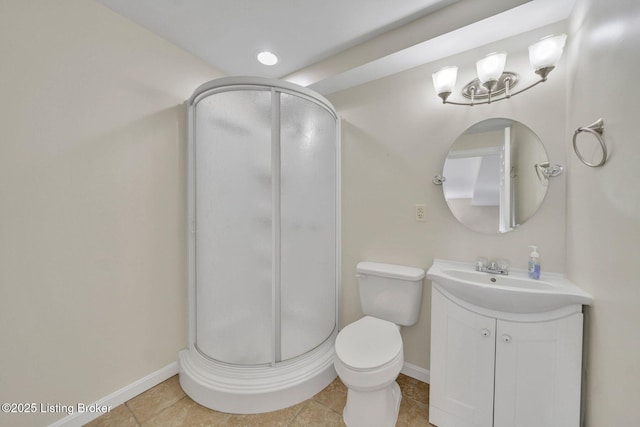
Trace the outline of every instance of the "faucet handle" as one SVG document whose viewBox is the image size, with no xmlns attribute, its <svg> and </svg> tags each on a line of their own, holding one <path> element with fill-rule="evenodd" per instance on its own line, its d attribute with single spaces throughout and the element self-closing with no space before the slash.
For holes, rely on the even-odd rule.
<svg viewBox="0 0 640 427">
<path fill-rule="evenodd" d="M 477 256 L 475 267 L 476 271 L 481 271 L 488 266 L 488 262 L 487 258 L 480 256 L 478 258 Z"/>
<path fill-rule="evenodd" d="M 510 268 L 510 265 L 508 261 L 504 259 L 499 259 L 495 261 L 499 270 L 505 273 L 508 273 Z"/>
</svg>

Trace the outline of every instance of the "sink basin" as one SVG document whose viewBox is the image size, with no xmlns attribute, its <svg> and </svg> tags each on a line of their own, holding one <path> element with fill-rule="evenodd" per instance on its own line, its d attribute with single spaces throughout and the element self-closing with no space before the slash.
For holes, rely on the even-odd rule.
<svg viewBox="0 0 640 427">
<path fill-rule="evenodd" d="M 475 271 L 473 264 L 441 260 L 435 260 L 432 266 L 427 273 L 427 278 L 447 293 L 468 303 L 491 310 L 507 313 L 538 313 L 551 311 L 573 305 L 591 305 L 593 301 L 592 297 L 563 276 L 559 274 L 543 272 L 543 277 L 539 280 L 530 279 L 524 270 L 512 270 L 509 275 L 497 275 Z"/>
</svg>

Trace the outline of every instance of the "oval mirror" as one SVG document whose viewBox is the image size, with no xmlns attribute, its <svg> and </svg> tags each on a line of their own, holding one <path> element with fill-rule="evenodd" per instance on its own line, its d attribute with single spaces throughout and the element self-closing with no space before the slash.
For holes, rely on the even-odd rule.
<svg viewBox="0 0 640 427">
<path fill-rule="evenodd" d="M 535 213 L 545 197 L 549 177 L 544 172 L 550 164 L 542 142 L 534 132 L 522 123 L 504 118 L 492 118 L 474 124 L 456 139 L 447 155 L 443 170 L 444 177 L 443 190 L 446 201 L 453 215 L 463 224 L 474 231 L 493 234 L 506 233 L 521 225 Z"/>
</svg>

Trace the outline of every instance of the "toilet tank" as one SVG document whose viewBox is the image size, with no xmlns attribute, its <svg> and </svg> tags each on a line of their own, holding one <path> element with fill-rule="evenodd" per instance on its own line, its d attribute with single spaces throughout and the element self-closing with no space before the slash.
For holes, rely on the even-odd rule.
<svg viewBox="0 0 640 427">
<path fill-rule="evenodd" d="M 423 280 L 425 273 L 423 269 L 397 265 L 372 262 L 359 262 L 356 267 L 359 284 L 359 291 L 362 310 L 364 314 L 392 322 L 404 326 L 410 326 L 417 322 L 422 302 Z"/>
</svg>

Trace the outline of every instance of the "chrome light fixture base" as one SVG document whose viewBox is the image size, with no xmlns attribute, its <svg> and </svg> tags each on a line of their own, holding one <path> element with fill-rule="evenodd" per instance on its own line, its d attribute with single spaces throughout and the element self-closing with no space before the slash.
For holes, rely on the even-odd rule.
<svg viewBox="0 0 640 427">
<path fill-rule="evenodd" d="M 546 80 L 548 75 L 555 67 L 553 66 L 549 66 L 547 67 L 543 67 L 539 69 L 538 69 L 534 72 L 539 75 L 542 78 L 540 79 Z"/>
<path fill-rule="evenodd" d="M 489 90 L 482 84 L 478 78 L 476 78 L 463 87 L 462 94 L 465 98 L 470 99 L 483 100 L 489 98 Z M 507 82 L 509 86 L 509 90 L 513 89 L 519 81 L 519 75 L 516 73 L 507 71 L 502 73 L 501 77 L 497 81 L 494 90 L 491 91 L 491 97 L 500 96 L 506 92 Z"/>
<path fill-rule="evenodd" d="M 443 100 L 443 103 L 445 103 L 447 102 L 447 98 L 451 95 L 451 92 L 443 92 L 437 95 Z"/>
</svg>

